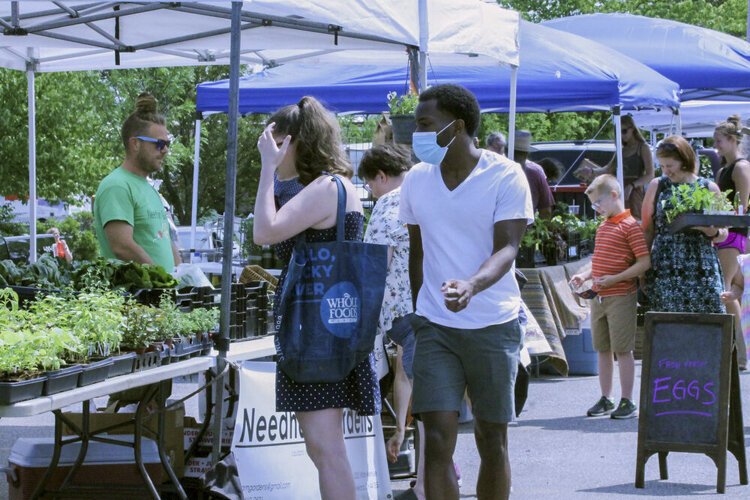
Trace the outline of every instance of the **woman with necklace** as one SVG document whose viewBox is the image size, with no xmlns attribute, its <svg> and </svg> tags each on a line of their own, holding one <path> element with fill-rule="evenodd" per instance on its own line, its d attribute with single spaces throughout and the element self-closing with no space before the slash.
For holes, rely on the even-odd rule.
<svg viewBox="0 0 750 500">
<path fill-rule="evenodd" d="M 712 244 L 724 241 L 728 234 L 727 228 L 695 227 L 683 232 L 671 233 L 665 215 L 666 210 L 673 208 L 671 200 L 672 192 L 680 185 L 687 184 L 696 189 L 700 186 L 719 194 L 719 188 L 714 182 L 698 176 L 695 153 L 689 143 L 681 136 L 669 136 L 657 147 L 656 154 L 663 175 L 649 184 L 642 207 L 642 225 L 647 243 L 651 248 L 652 267 L 646 274 L 646 288 L 653 311 L 672 312 L 725 313 L 720 297 L 724 284 L 716 250 Z"/>
</svg>

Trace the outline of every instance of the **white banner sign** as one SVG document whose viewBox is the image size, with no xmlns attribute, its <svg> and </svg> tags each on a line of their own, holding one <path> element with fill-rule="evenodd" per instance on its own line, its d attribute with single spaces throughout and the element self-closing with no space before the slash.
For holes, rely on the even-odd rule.
<svg viewBox="0 0 750 500">
<path fill-rule="evenodd" d="M 302 499 L 319 500 L 320 496 L 316 469 L 306 452 L 301 428 L 294 412 L 275 412 L 275 363 L 246 361 L 242 366 L 240 376 L 240 394 L 237 417 L 232 446 L 241 480 L 245 500 L 275 500 Z M 380 416 L 359 416 L 356 412 L 345 409 L 342 422 L 347 452 L 354 476 L 358 499 L 369 499 L 376 500 L 392 498 L 389 475 Z"/>
</svg>

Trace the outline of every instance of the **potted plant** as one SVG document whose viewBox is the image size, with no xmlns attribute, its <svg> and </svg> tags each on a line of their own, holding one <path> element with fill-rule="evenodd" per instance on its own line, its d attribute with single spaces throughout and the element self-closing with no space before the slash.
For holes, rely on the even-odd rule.
<svg viewBox="0 0 750 500">
<path fill-rule="evenodd" d="M 593 252 L 596 231 L 598 227 L 603 219 L 603 217 L 598 217 L 587 219 L 581 221 L 580 232 L 580 252 L 582 257 L 587 256 Z"/>
<path fill-rule="evenodd" d="M 418 95 L 409 93 L 403 95 L 399 95 L 394 91 L 387 93 L 387 100 L 389 108 L 391 124 L 393 132 L 394 142 L 402 144 L 412 144 L 412 135 L 416 128 L 416 124 L 414 115 L 418 102 Z"/>
<path fill-rule="evenodd" d="M 550 238 L 550 234 L 545 224 L 540 219 L 536 219 L 534 223 L 527 227 L 526 231 L 522 239 L 516 259 L 516 266 L 520 268 L 532 268 L 536 267 L 537 260 L 537 256 L 540 252 L 544 243 Z"/>
</svg>

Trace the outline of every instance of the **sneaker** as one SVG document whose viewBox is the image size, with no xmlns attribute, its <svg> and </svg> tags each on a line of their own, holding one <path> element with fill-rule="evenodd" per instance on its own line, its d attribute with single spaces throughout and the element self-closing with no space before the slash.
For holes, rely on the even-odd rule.
<svg viewBox="0 0 750 500">
<path fill-rule="evenodd" d="M 587 416 L 592 417 L 597 416 L 601 416 L 609 414 L 615 409 L 614 401 L 604 396 L 602 396 L 598 402 L 587 411 Z"/>
<path fill-rule="evenodd" d="M 638 416 L 637 406 L 633 402 L 626 398 L 622 398 L 619 404 L 617 409 L 610 414 L 611 418 L 616 419 L 627 419 L 634 418 Z"/>
</svg>

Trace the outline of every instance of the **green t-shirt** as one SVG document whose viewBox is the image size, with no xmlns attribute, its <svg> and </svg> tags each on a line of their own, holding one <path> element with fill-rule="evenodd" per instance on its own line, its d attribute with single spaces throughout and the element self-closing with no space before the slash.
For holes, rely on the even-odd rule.
<svg viewBox="0 0 750 500">
<path fill-rule="evenodd" d="M 154 263 L 163 266 L 169 273 L 174 269 L 174 263 L 167 214 L 158 193 L 145 178 L 130 172 L 120 166 L 103 179 L 97 190 L 94 202 L 94 211 L 95 229 L 100 248 L 101 255 L 108 258 L 116 258 L 105 236 L 104 227 L 110 221 L 124 221 L 132 226 L 134 240 L 150 256 Z"/>
</svg>

